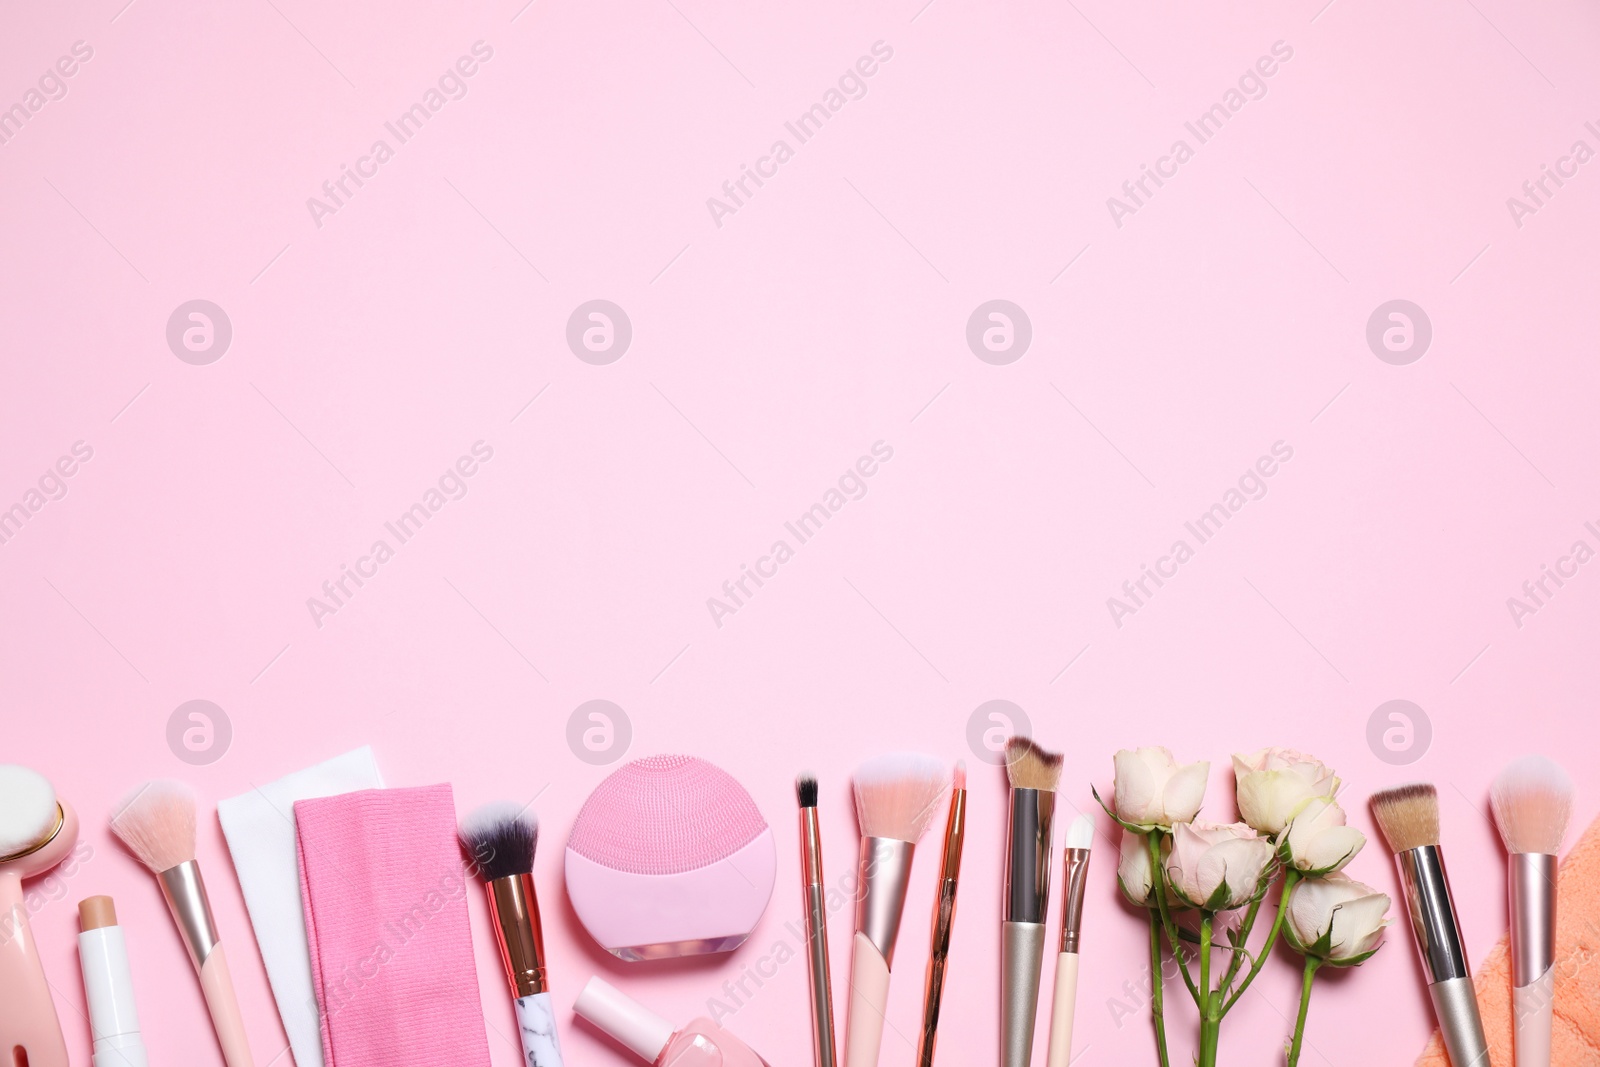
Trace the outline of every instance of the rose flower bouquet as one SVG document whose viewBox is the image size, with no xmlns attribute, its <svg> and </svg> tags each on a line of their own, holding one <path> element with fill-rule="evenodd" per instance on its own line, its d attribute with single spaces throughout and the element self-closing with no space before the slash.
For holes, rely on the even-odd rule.
<svg viewBox="0 0 1600 1067">
<path fill-rule="evenodd" d="M 1221 824 L 1197 820 L 1210 772 L 1208 762 L 1179 765 L 1167 748 L 1149 747 L 1115 754 L 1114 799 L 1106 809 L 1123 829 L 1117 878 L 1127 900 L 1148 911 L 1152 984 L 1151 1008 L 1161 1067 L 1169 1067 L 1163 1000 L 1163 954 L 1170 955 L 1199 1013 L 1199 1067 L 1215 1067 L 1222 1021 L 1258 975 L 1280 940 L 1304 958 L 1301 1000 L 1295 1029 L 1288 1045 L 1288 1067 L 1298 1063 L 1314 979 L 1320 968 L 1356 966 L 1376 952 L 1388 921 L 1389 897 L 1341 873 L 1366 843 L 1363 833 L 1349 825 L 1335 795 L 1340 780 L 1320 761 L 1289 749 L 1271 748 L 1233 758 L 1240 823 Z M 1275 916 L 1258 948 L 1248 945 L 1259 914 L 1271 890 L 1281 883 Z"/>
</svg>

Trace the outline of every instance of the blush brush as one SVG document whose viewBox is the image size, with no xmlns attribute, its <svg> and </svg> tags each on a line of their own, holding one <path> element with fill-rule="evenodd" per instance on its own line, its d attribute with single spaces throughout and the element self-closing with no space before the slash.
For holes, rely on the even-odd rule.
<svg viewBox="0 0 1600 1067">
<path fill-rule="evenodd" d="M 951 781 L 946 765 L 932 756 L 899 751 L 868 760 L 857 771 L 854 784 L 860 834 L 859 875 L 845 1044 L 845 1067 L 876 1067 L 881 1047 L 894 951 L 902 916 L 916 842 L 924 835 Z"/>
<path fill-rule="evenodd" d="M 1508 893 L 1515 1029 L 1514 1054 L 1516 1067 L 1550 1067 L 1552 1052 L 1557 861 L 1571 812 L 1573 784 L 1565 770 L 1547 757 L 1532 755 L 1513 761 L 1494 782 L 1491 791 L 1492 809 L 1508 854 Z"/>
<path fill-rule="evenodd" d="M 254 1067 L 222 940 L 216 926 L 196 855 L 196 797 L 186 784 L 171 780 L 154 780 L 138 788 L 123 801 L 110 823 L 111 830 L 155 876 L 197 973 L 214 1028 L 227 1067 Z"/>
</svg>

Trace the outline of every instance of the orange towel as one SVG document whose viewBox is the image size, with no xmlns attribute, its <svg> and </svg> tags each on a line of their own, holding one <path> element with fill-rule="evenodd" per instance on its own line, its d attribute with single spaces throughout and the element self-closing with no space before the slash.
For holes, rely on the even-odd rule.
<svg viewBox="0 0 1600 1067">
<path fill-rule="evenodd" d="M 1600 864 L 1600 819 L 1594 821 L 1561 864 L 1558 886 L 1552 1058 L 1553 1067 L 1600 1067 L 1600 958 Z M 1510 957 L 1507 938 L 1502 937 L 1481 966 L 1474 969 L 1475 986 L 1492 1062 L 1497 1067 L 1513 1067 Z M 1417 1067 L 1450 1067 L 1437 1030 L 1417 1062 Z"/>
</svg>

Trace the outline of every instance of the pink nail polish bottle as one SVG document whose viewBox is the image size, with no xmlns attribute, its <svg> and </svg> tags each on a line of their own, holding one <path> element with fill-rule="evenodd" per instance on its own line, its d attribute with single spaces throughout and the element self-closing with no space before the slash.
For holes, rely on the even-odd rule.
<svg viewBox="0 0 1600 1067">
<path fill-rule="evenodd" d="M 697 1018 L 675 1031 L 671 1025 L 598 977 L 593 977 L 574 1003 L 574 1011 L 655 1067 L 769 1067 L 766 1062 L 739 1039 L 709 1019 Z"/>
</svg>

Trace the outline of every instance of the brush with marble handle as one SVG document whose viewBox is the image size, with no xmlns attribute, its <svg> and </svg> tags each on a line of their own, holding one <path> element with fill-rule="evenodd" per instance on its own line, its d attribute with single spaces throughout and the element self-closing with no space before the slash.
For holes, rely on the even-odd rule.
<svg viewBox="0 0 1600 1067">
<path fill-rule="evenodd" d="M 196 801 L 193 792 L 183 782 L 156 779 L 138 788 L 123 801 L 110 823 L 111 830 L 155 876 L 197 973 L 226 1067 L 254 1067 L 221 938 L 216 926 L 196 855 Z"/>
<path fill-rule="evenodd" d="M 1515 1033 L 1514 1048 L 1515 1067 L 1550 1067 L 1552 1056 L 1557 859 L 1571 813 L 1573 784 L 1565 770 L 1547 757 L 1532 755 L 1513 761 L 1494 782 L 1491 791 L 1492 809 L 1508 854 L 1508 891 Z"/>
<path fill-rule="evenodd" d="M 475 872 L 484 880 L 489 914 L 513 1001 L 526 1067 L 563 1067 L 552 996 L 549 991 L 539 908 L 531 873 L 538 840 L 538 822 L 525 806 L 502 801 L 477 808 L 462 821 L 458 836 Z"/>
</svg>

